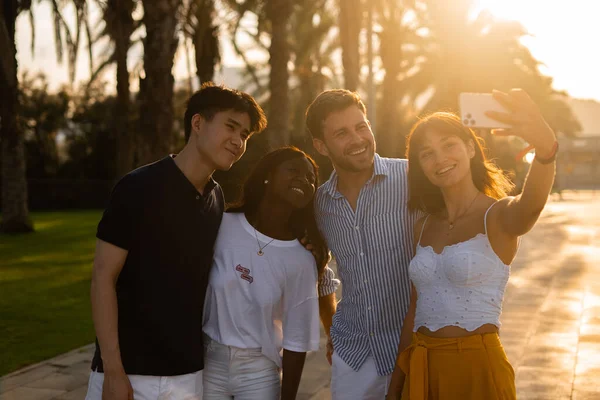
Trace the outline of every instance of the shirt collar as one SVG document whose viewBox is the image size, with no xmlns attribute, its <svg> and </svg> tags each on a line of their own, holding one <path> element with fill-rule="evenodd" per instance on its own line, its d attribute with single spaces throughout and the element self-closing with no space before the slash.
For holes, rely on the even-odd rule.
<svg viewBox="0 0 600 400">
<path fill-rule="evenodd" d="M 389 171 L 388 170 L 388 166 L 378 154 L 375 154 L 374 161 L 374 173 L 372 178 L 371 179 L 376 176 L 388 176 Z"/>
<path fill-rule="evenodd" d="M 367 183 L 371 182 L 375 177 L 380 176 L 388 176 L 389 172 L 387 166 L 381 157 L 376 153 L 374 156 L 374 171 L 372 176 Z M 335 169 L 332 172 L 328 181 L 324 183 L 324 189 L 331 197 L 336 198 L 341 196 L 337 190 L 338 175 Z"/>
<path fill-rule="evenodd" d="M 196 192 L 200 194 L 205 197 L 211 193 L 215 188 L 219 184 L 213 179 L 212 174 L 209 178 L 204 188 L 203 193 L 199 193 L 193 184 L 192 184 L 175 163 L 175 158 L 178 154 L 170 154 L 164 158 L 165 160 L 169 159 L 171 160 L 170 164 L 177 170 L 180 176 L 184 178 L 187 182 L 194 190 Z"/>
</svg>

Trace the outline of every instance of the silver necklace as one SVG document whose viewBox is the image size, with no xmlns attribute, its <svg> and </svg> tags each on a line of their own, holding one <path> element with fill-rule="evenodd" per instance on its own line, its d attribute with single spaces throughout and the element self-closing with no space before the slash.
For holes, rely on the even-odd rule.
<svg viewBox="0 0 600 400">
<path fill-rule="evenodd" d="M 462 213 L 458 216 L 454 218 L 454 221 L 450 221 L 450 218 L 448 218 L 449 227 L 449 231 L 453 229 L 455 225 L 454 225 L 456 221 L 467 213 L 470 209 L 474 203 L 478 196 L 480 192 L 478 191 L 476 195 L 471 202 L 469 206 L 466 210 L 466 211 Z"/>
<path fill-rule="evenodd" d="M 255 236 L 259 250 L 256 255 L 263 256 L 264 254 L 263 250 L 276 239 L 272 238 L 268 243 L 263 246 L 260 245 L 260 241 L 259 241 L 256 229 L 253 225 Z"/>
</svg>

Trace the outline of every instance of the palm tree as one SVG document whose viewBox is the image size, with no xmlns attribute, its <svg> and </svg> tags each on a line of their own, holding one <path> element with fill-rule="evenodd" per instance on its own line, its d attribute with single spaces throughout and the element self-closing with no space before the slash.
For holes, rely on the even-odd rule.
<svg viewBox="0 0 600 400">
<path fill-rule="evenodd" d="M 411 49 L 422 40 L 416 33 L 420 26 L 418 18 L 405 18 L 409 12 L 414 13 L 418 11 L 406 1 L 390 0 L 378 0 L 375 5 L 377 23 L 380 27 L 379 38 L 379 54 L 385 74 L 381 86 L 381 99 L 378 105 L 377 122 L 379 129 L 378 146 L 382 155 L 397 156 L 401 153 L 405 145 L 404 135 L 397 133 L 402 131 L 406 123 L 406 113 L 402 110 L 400 102 L 403 91 L 402 76 L 414 66 L 420 54 Z"/>
<path fill-rule="evenodd" d="M 429 82 L 430 87 L 434 92 L 423 110 L 432 110 L 442 108 L 457 109 L 459 92 L 467 91 L 490 92 L 493 88 L 507 90 L 513 87 L 521 87 L 528 91 L 538 102 L 556 92 L 552 88 L 552 79 L 541 74 L 539 67 L 540 63 L 520 41 L 528 32 L 516 21 L 497 21 L 490 13 L 481 12 L 475 19 L 469 18 L 473 0 L 457 0 L 450 4 L 442 0 L 428 0 L 425 24 L 429 31 L 422 47 L 423 56 L 418 65 L 418 73 L 405 78 L 405 83 L 421 89 L 425 82 Z M 413 100 L 419 93 L 411 90 L 410 95 Z"/>
<path fill-rule="evenodd" d="M 107 65 L 116 64 L 116 87 L 117 95 L 115 104 L 112 134 L 114 135 L 115 151 L 117 155 L 115 168 L 117 177 L 123 176 L 134 167 L 134 149 L 135 139 L 131 121 L 131 109 L 130 74 L 127 62 L 128 52 L 132 45 L 131 37 L 139 22 L 134 20 L 132 14 L 136 6 L 136 0 L 97 0 L 102 10 L 105 24 L 103 32 L 99 37 L 108 36 L 112 45 L 112 51 L 100 65 L 90 78 L 90 86 Z"/>
<path fill-rule="evenodd" d="M 269 103 L 269 126 L 268 133 L 271 146 L 276 147 L 289 145 L 291 141 L 289 85 L 289 77 L 288 64 L 290 60 L 289 27 L 292 10 L 292 0 L 267 0 L 266 9 L 266 15 L 271 27 L 271 40 L 269 50 L 269 62 L 270 66 L 269 89 L 270 94 Z"/>
<path fill-rule="evenodd" d="M 268 33 L 265 25 L 267 25 L 266 8 L 266 0 L 248 0 L 244 1 L 232 0 L 224 0 L 224 3 L 230 11 L 224 19 L 224 23 L 229 29 L 231 39 L 230 43 L 236 54 L 244 63 L 245 71 L 243 76 L 244 80 L 240 89 L 251 92 L 255 98 L 261 99 L 267 94 L 268 88 L 268 74 L 261 72 L 269 70 L 268 62 L 265 63 L 259 60 L 250 60 L 247 56 L 247 52 L 250 50 L 268 53 L 269 49 L 269 44 L 263 41 L 264 34 Z M 241 25 L 247 12 L 255 15 L 257 19 L 256 31 L 254 32 Z M 248 45 L 242 46 L 238 39 L 241 34 L 252 40 Z"/>
<path fill-rule="evenodd" d="M 140 124 L 142 139 L 140 146 L 140 163 L 146 163 L 155 161 L 169 153 L 172 149 L 173 143 L 173 94 L 174 78 L 172 72 L 174 56 L 178 46 L 178 12 L 181 5 L 181 0 L 143 0 L 144 10 L 143 24 L 146 30 L 146 36 L 144 40 L 144 77 L 140 79 Z"/>
<path fill-rule="evenodd" d="M 103 18 L 106 22 L 106 29 L 114 44 L 114 58 L 116 62 L 116 76 L 117 98 L 115 110 L 114 132 L 116 136 L 117 158 L 116 172 L 118 177 L 126 174 L 134 165 L 134 143 L 133 130 L 130 123 L 131 101 L 129 74 L 127 63 L 127 57 L 131 44 L 131 36 L 135 29 L 135 23 L 132 16 L 135 6 L 135 0 L 107 0 Z"/>
<path fill-rule="evenodd" d="M 459 0 L 452 2 L 441 0 L 426 0 L 426 8 L 413 8 L 415 16 L 408 25 L 395 22 L 382 23 L 380 56 L 386 72 L 381 106 L 379 126 L 386 126 L 385 138 L 381 138 L 386 144 L 385 148 L 389 154 L 399 155 L 404 153 L 404 139 L 411 122 L 417 114 L 443 109 L 458 111 L 458 96 L 460 92 L 489 92 L 493 89 L 508 90 L 513 87 L 520 87 L 529 92 L 544 111 L 551 107 L 544 104 L 549 101 L 555 102 L 551 108 L 564 114 L 569 108 L 556 106 L 555 92 L 552 88 L 552 79 L 541 74 L 538 67 L 540 63 L 519 40 L 527 33 L 518 22 L 495 20 L 489 13 L 481 13 L 474 19 L 470 16 L 473 0 Z M 563 124 L 563 128 L 572 131 L 577 129 L 576 124 Z M 401 0 L 382 0 L 390 4 L 395 3 L 401 8 Z M 564 115 L 558 121 L 573 121 L 572 116 Z M 552 121 L 554 117 L 547 112 L 546 117 Z M 493 148 L 493 141 L 488 142 Z"/>
<path fill-rule="evenodd" d="M 27 186 L 25 168 L 24 139 L 21 131 L 18 126 L 17 117 L 19 111 L 15 32 L 16 19 L 22 5 L 15 0 L 0 0 L 0 51 L 2 62 L 2 68 L 0 72 L 0 95 L 3 100 L 0 104 L 0 135 L 2 150 L 2 205 L 3 217 L 0 226 L 0 231 L 6 233 L 29 232 L 34 230 L 28 214 Z"/>
<path fill-rule="evenodd" d="M 245 52 L 237 42 L 237 34 L 241 30 L 254 40 L 254 45 L 268 52 L 269 56 L 268 69 L 268 106 L 266 107 L 269 120 L 269 125 L 266 133 L 260 136 L 267 138 L 269 147 L 278 147 L 291 144 L 291 130 L 290 125 L 291 107 L 289 95 L 289 82 L 290 76 L 288 65 L 291 59 L 290 38 L 290 28 L 291 18 L 294 8 L 291 0 L 248 0 L 239 2 L 235 0 L 228 0 L 228 5 L 236 14 L 232 22 L 232 38 L 234 50 L 244 61 L 253 86 L 255 97 L 262 98 L 265 93 L 265 77 L 260 74 L 260 63 L 253 63 L 245 57 Z M 249 32 L 241 27 L 241 22 L 246 12 L 252 12 L 257 16 L 258 24 L 256 33 Z M 265 45 L 262 40 L 262 33 L 269 33 L 270 42 Z"/>
<path fill-rule="evenodd" d="M 335 35 L 336 17 L 331 0 L 306 0 L 296 4 L 291 20 L 292 32 L 290 43 L 293 56 L 294 66 L 292 74 L 290 93 L 293 112 L 293 128 L 292 143 L 297 146 L 312 149 L 312 143 L 305 147 L 302 145 L 306 142 L 305 121 L 304 123 L 306 109 L 315 97 L 329 85 L 342 86 L 335 81 L 336 77 L 333 53 L 339 48 L 339 37 Z"/>
<path fill-rule="evenodd" d="M 29 217 L 24 143 L 23 134 L 18 121 L 20 110 L 18 94 L 18 68 L 16 58 L 15 31 L 16 19 L 19 13 L 25 11 L 29 12 L 32 30 L 32 50 L 35 36 L 33 20 L 32 4 L 30 0 L 0 0 L 0 88 L 0 97 L 3 101 L 0 105 L 0 134 L 2 157 L 2 209 L 3 215 L 0 227 L 0 232 L 9 233 L 30 232 L 34 230 Z M 75 67 L 81 35 L 81 28 L 84 27 L 90 44 L 91 38 L 87 23 L 87 3 L 83 0 L 72 0 L 75 8 L 76 28 L 74 37 L 61 13 L 61 8 L 57 1 L 52 1 L 54 20 L 55 42 L 57 59 L 60 63 L 63 58 L 63 44 L 67 49 L 69 75 L 72 83 L 75 77 Z M 90 52 L 90 66 L 93 66 Z"/>
<path fill-rule="evenodd" d="M 362 23 L 362 7 L 361 0 L 339 0 L 339 23 L 340 39 L 342 50 L 342 61 L 344 69 L 344 84 L 346 89 L 354 91 L 357 90 L 360 77 L 360 54 L 359 50 L 360 46 L 359 39 Z"/>
<path fill-rule="evenodd" d="M 196 74 L 200 83 L 213 80 L 214 74 L 218 64 L 221 59 L 219 45 L 218 25 L 216 22 L 216 17 L 215 0 L 188 0 L 184 3 L 184 7 L 182 27 L 185 38 L 190 41 L 193 46 L 195 54 L 195 59 Z M 184 46 L 188 45 L 184 42 Z"/>
</svg>

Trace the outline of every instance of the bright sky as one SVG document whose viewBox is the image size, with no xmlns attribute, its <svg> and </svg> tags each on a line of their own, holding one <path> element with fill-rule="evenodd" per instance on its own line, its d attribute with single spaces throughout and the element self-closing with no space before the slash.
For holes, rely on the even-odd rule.
<svg viewBox="0 0 600 400">
<path fill-rule="evenodd" d="M 600 0 L 478 0 L 478 7 L 488 9 L 496 16 L 520 21 L 532 36 L 523 40 L 536 58 L 545 64 L 542 72 L 553 77 L 555 89 L 566 90 L 573 97 L 600 100 L 600 24 L 597 19 L 600 14 Z M 48 1 L 36 5 L 36 31 L 35 58 L 30 55 L 31 38 L 28 17 L 24 14 L 19 17 L 17 28 L 18 59 L 20 70 L 43 71 L 48 75 L 52 89 L 68 81 L 67 67 L 57 64 L 53 41 L 52 18 Z M 89 66 L 86 59 L 86 53 L 82 50 L 77 68 L 77 79 L 86 79 L 89 75 Z M 183 54 L 177 60 L 175 71 L 176 79 L 181 79 L 187 74 Z M 239 64 L 230 49 L 225 48 L 225 64 Z M 134 54 L 130 58 L 133 62 L 138 55 Z"/>
<path fill-rule="evenodd" d="M 488 9 L 496 16 L 520 21 L 532 36 L 523 40 L 536 58 L 546 65 L 542 70 L 545 74 L 554 77 L 554 88 L 567 91 L 573 97 L 594 99 L 600 101 L 600 25 L 598 21 L 600 14 L 600 0 L 478 0 L 479 7 Z"/>
</svg>

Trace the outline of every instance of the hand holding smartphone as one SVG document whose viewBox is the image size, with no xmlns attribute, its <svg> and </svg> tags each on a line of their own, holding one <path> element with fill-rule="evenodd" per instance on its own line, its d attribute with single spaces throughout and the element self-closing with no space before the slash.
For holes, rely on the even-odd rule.
<svg viewBox="0 0 600 400">
<path fill-rule="evenodd" d="M 485 111 L 494 111 L 506 113 L 510 112 L 496 100 L 491 93 L 460 93 L 459 98 L 460 115 L 463 125 L 470 128 L 487 128 L 491 129 L 502 128 L 511 128 L 512 125 L 500 122 L 485 115 Z"/>
<path fill-rule="evenodd" d="M 516 157 L 520 158 L 528 151 L 534 148 L 542 155 L 543 159 L 550 158 L 556 154 L 557 144 L 555 134 L 543 117 L 539 108 L 527 93 L 521 89 L 513 89 L 506 93 L 495 90 L 493 94 L 475 93 L 461 93 L 459 97 L 460 111 L 462 123 L 468 128 L 490 128 L 495 136 L 515 136 L 521 138 L 531 145 Z"/>
</svg>

